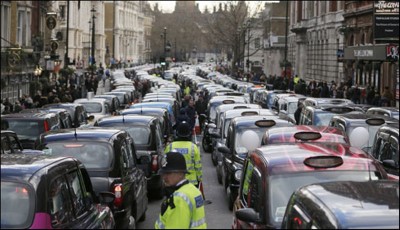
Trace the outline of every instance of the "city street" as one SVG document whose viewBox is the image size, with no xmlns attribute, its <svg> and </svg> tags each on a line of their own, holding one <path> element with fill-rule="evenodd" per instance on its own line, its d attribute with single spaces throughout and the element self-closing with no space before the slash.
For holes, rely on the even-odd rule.
<svg viewBox="0 0 400 230">
<path fill-rule="evenodd" d="M 206 200 L 210 200 L 213 203 L 205 205 L 206 218 L 207 224 L 207 228 L 212 229 L 231 229 L 232 221 L 233 217 L 232 212 L 228 209 L 228 205 L 226 196 L 223 190 L 222 185 L 218 184 L 216 173 L 216 169 L 213 165 L 211 159 L 211 153 L 206 153 L 201 149 L 202 160 L 204 193 L 205 193 Z M 137 229 L 149 229 L 154 228 L 154 224 L 160 212 L 160 205 L 162 200 L 149 200 L 148 209 L 146 213 L 146 220 L 137 224 Z M 201 142 L 201 136 L 197 136 L 200 144 Z"/>
</svg>

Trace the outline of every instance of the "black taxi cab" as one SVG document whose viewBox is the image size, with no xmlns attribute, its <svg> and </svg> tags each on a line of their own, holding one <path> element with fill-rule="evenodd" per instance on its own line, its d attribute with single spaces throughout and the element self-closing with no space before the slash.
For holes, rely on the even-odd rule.
<svg viewBox="0 0 400 230">
<path fill-rule="evenodd" d="M 50 156 L 43 154 L 1 154 L 1 229 L 21 229 L 25 228 L 42 229 L 62 228 L 65 229 L 95 229 L 104 228 L 111 229 L 115 227 L 115 223 L 112 210 L 106 205 L 113 202 L 115 198 L 114 194 L 102 191 L 97 194 L 93 191 L 91 181 L 85 168 L 80 161 L 70 157 Z"/>
<path fill-rule="evenodd" d="M 329 182 L 312 184 L 301 187 L 293 193 L 288 203 L 282 223 L 282 229 L 399 229 L 399 183 L 394 181 L 386 180 L 379 180 L 377 181 L 366 181 L 362 182 L 350 181 Z"/>
<path fill-rule="evenodd" d="M 399 125 L 399 120 L 389 117 L 381 115 L 355 114 L 344 114 L 342 115 L 334 115 L 329 123 L 329 126 L 336 127 L 344 131 L 348 135 L 351 145 L 363 149 L 368 152 L 373 143 L 374 138 L 377 131 L 380 127 L 388 124 L 392 124 Z"/>
<path fill-rule="evenodd" d="M 157 174 L 160 167 L 161 161 L 164 154 L 164 141 L 159 117 L 147 115 L 120 115 L 116 116 L 102 118 L 95 123 L 94 126 L 115 128 L 122 129 L 129 133 L 135 141 L 136 153 L 139 168 L 143 170 L 147 179 L 147 184 L 149 193 L 157 198 L 162 198 L 162 181 L 160 175 Z"/>
<path fill-rule="evenodd" d="M 38 138 L 38 144 L 36 148 L 43 151 L 48 155 L 65 156 L 71 156 L 81 161 L 87 170 L 95 192 L 106 191 L 112 192 L 115 196 L 115 201 L 109 206 L 113 211 L 117 228 L 131 228 L 135 227 L 137 221 L 141 221 L 145 219 L 148 202 L 147 193 L 147 182 L 144 173 L 138 166 L 136 156 L 136 148 L 134 144 L 134 140 L 125 130 L 93 127 L 91 128 L 67 129 L 42 133 Z"/>
<path fill-rule="evenodd" d="M 388 173 L 388 176 L 392 179 L 399 180 L 400 163 L 399 162 L 399 128 L 398 124 L 391 124 L 380 127 L 376 133 L 372 146 L 369 152 L 373 157 L 379 161 Z"/>
<path fill-rule="evenodd" d="M 244 164 L 238 196 L 234 205 L 234 218 L 232 227 L 235 229 L 244 228 L 280 228 L 289 199 L 293 192 L 302 186 L 314 183 L 346 180 L 353 181 L 366 181 L 383 179 L 387 179 L 387 173 L 375 159 L 360 149 L 343 144 L 337 143 L 289 143 L 287 144 L 281 144 L 267 145 L 256 149 L 249 153 Z"/>
<path fill-rule="evenodd" d="M 261 139 L 266 130 L 272 127 L 289 127 L 294 125 L 287 121 L 274 116 L 266 115 L 254 115 L 252 116 L 248 116 L 236 117 L 232 119 L 228 129 L 225 145 L 218 147 L 218 151 L 222 152 L 223 156 L 222 163 L 222 180 L 224 188 L 228 197 L 228 206 L 231 211 L 236 198 L 240 182 L 240 177 L 244 160 L 249 152 L 261 146 Z"/>
</svg>

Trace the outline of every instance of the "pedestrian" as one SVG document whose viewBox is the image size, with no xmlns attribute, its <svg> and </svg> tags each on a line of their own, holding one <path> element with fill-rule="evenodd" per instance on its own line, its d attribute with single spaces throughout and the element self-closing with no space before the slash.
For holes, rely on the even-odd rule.
<svg viewBox="0 0 400 230">
<path fill-rule="evenodd" d="M 8 97 L 7 97 L 3 103 L 4 106 L 8 107 L 8 110 L 11 114 L 13 111 L 13 105 L 10 101 Z"/>
<path fill-rule="evenodd" d="M 193 99 L 190 99 L 189 102 L 189 104 L 185 107 L 186 113 L 189 118 L 189 123 L 191 130 L 194 130 L 195 126 L 195 122 L 197 117 L 195 108 L 195 104 Z"/>
<path fill-rule="evenodd" d="M 353 99 L 351 99 L 354 104 L 360 104 L 361 95 L 361 91 L 356 83 L 354 87 L 352 90 L 352 96 L 351 98 Z"/>
<path fill-rule="evenodd" d="M 190 229 L 194 228 L 199 229 L 206 229 L 207 227 L 205 217 L 204 200 L 200 191 L 184 177 L 187 172 L 188 172 L 184 157 L 180 153 L 174 152 L 168 152 L 163 160 L 162 167 L 159 172 L 164 182 L 166 198 L 161 205 L 161 213 L 155 223 L 155 229 Z"/>
<path fill-rule="evenodd" d="M 296 125 L 299 125 L 300 123 L 300 117 L 302 109 L 304 106 L 303 101 L 305 100 L 299 100 L 298 102 L 298 106 L 294 114 L 295 122 L 296 120 Z"/>
<path fill-rule="evenodd" d="M 193 183 L 197 188 L 202 180 L 202 167 L 200 151 L 195 143 L 192 142 L 192 132 L 188 123 L 184 121 L 178 125 L 176 129 L 177 131 L 177 138 L 173 142 L 166 146 L 164 150 L 165 153 L 175 150 L 182 154 L 186 160 L 186 164 L 188 168 L 188 173 L 185 178 L 189 180 L 190 183 Z"/>
<path fill-rule="evenodd" d="M 393 99 L 393 95 L 388 86 L 387 85 L 384 89 L 384 90 L 381 97 L 381 103 L 380 103 L 382 107 L 389 107 L 391 106 L 391 102 Z"/>
<path fill-rule="evenodd" d="M 201 93 L 198 97 L 198 99 L 195 104 L 195 109 L 197 114 L 199 115 L 198 118 L 200 129 L 200 133 L 202 130 L 202 128 L 206 118 L 203 116 L 199 116 L 202 114 L 206 115 L 207 105 L 207 104 L 205 100 L 204 101 L 204 97 Z"/>
</svg>

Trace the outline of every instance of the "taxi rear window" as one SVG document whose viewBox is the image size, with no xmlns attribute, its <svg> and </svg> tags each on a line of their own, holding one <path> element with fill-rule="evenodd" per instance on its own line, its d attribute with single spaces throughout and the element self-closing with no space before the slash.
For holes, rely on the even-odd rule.
<svg viewBox="0 0 400 230">
<path fill-rule="evenodd" d="M 47 143 L 43 151 L 48 154 L 53 155 L 64 156 L 68 156 L 73 157 L 79 160 L 84 164 L 87 169 L 109 169 L 114 155 L 113 149 L 111 147 L 108 143 L 90 142 L 53 142 L 51 143 Z"/>
<path fill-rule="evenodd" d="M 9 181 L 1 181 L 1 228 L 7 228 L 5 229 L 14 228 L 28 228 L 33 221 L 35 205 L 35 195 L 33 190 L 27 185 L 22 183 Z"/>
<path fill-rule="evenodd" d="M 36 140 L 37 136 L 42 132 L 41 124 L 40 126 L 39 121 L 34 121 L 26 119 L 19 119 L 13 120 L 9 119 L 5 120 L 2 119 L 2 127 L 7 127 L 8 130 L 11 130 L 15 132 L 18 136 L 20 140 Z"/>
</svg>

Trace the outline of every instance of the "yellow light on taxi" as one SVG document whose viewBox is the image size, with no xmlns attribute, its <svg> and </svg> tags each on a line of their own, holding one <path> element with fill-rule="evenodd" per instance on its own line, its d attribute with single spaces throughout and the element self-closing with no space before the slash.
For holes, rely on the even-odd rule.
<svg viewBox="0 0 400 230">
<path fill-rule="evenodd" d="M 66 148 L 77 148 L 82 147 L 85 145 L 81 144 L 67 144 L 63 146 Z"/>
</svg>

